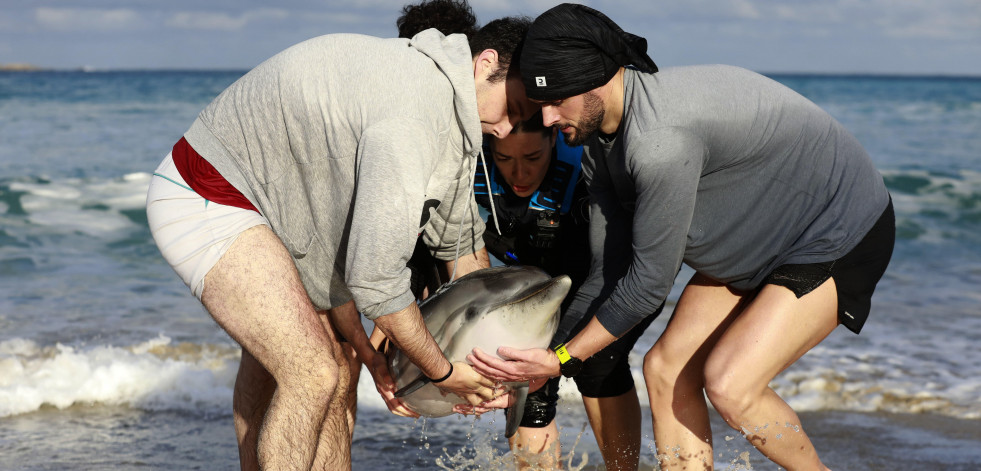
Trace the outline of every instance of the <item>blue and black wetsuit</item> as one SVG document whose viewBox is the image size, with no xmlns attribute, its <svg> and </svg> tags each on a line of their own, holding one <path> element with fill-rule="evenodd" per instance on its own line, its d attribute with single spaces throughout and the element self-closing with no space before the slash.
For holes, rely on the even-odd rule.
<svg viewBox="0 0 981 471">
<path fill-rule="evenodd" d="M 493 165 L 488 167 L 490 174 L 488 179 L 479 165 L 475 179 L 475 196 L 479 205 L 491 212 L 490 198 L 494 198 L 494 205 L 501 234 L 496 230 L 493 216 L 488 217 L 483 239 L 488 252 L 506 265 L 533 265 L 543 269 L 553 277 L 564 273 L 572 279 L 571 293 L 575 292 L 587 277 L 591 261 L 588 240 L 588 191 L 581 175 L 582 147 L 569 147 L 559 138 L 553 151 L 548 172 L 538 191 L 527 197 L 518 197 L 510 188 Z M 583 371 L 574 378 L 581 395 L 589 397 L 615 397 L 630 391 L 635 386 L 627 360 L 630 351 L 638 338 L 656 316 L 651 316 L 611 345 L 585 361 Z M 525 427 L 544 427 L 555 418 L 559 378 L 553 378 L 535 393 L 529 395 L 521 425 Z M 564 338 L 552 338 L 553 347 L 573 336 L 587 324 L 583 322 Z M 562 307 L 562 313 L 574 297 L 569 295 Z M 603 297 L 615 286 L 611 282 Z"/>
<path fill-rule="evenodd" d="M 588 191 L 581 177 L 582 147 L 568 147 L 560 140 L 552 151 L 550 164 L 545 178 L 537 191 L 528 197 L 519 197 L 513 192 L 495 166 L 488 165 L 489 176 L 485 176 L 483 168 L 479 165 L 474 181 L 475 200 L 487 211 L 493 209 L 489 200 L 493 197 L 500 234 L 492 216 L 488 216 L 484 239 L 488 252 L 506 265 L 528 265 L 540 267 L 553 276 L 564 274 L 572 277 L 572 287 L 570 292 L 574 292 L 587 276 L 590 264 L 588 238 Z"/>
</svg>

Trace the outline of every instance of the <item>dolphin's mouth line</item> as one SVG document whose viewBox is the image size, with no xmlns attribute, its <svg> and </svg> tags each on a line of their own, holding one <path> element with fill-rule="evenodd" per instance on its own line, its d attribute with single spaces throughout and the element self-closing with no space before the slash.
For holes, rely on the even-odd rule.
<svg viewBox="0 0 981 471">
<path fill-rule="evenodd" d="M 431 382 L 431 380 L 420 373 L 420 376 L 395 392 L 393 397 L 400 398 L 417 390 Z"/>
<path fill-rule="evenodd" d="M 551 288 L 561 281 L 564 275 L 560 276 L 554 277 L 548 281 L 546 285 L 540 287 L 534 291 L 527 294 L 519 298 L 512 299 L 504 303 L 497 304 L 493 306 L 502 306 L 520 303 L 526 300 L 534 297 L 547 290 Z"/>
</svg>

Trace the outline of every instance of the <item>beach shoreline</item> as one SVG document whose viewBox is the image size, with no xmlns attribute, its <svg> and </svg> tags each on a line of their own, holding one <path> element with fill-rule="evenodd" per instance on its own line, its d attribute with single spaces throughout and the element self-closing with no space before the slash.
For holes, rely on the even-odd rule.
<svg viewBox="0 0 981 471">
<path fill-rule="evenodd" d="M 231 415 L 201 416 L 184 412 L 139 410 L 123 406 L 83 405 L 62 410 L 47 406 L 37 411 L 4 418 L 0 434 L 0 469 L 32 471 L 55 470 L 142 469 L 233 470 L 239 467 Z M 960 419 L 928 414 L 902 414 L 878 412 L 823 411 L 800 413 L 804 426 L 826 464 L 835 470 L 865 470 L 942 469 L 946 471 L 981 470 L 981 420 Z M 507 462 L 507 446 L 503 434 L 503 416 L 491 414 L 480 419 L 453 417 L 413 421 L 371 407 L 360 411 L 352 449 L 353 469 L 397 470 L 418 469 L 439 469 L 437 458 L 448 469 L 475 469 L 482 464 Z M 564 454 L 573 453 L 573 468 L 583 465 L 582 453 L 589 455 L 581 471 L 598 470 L 602 460 L 588 426 L 580 405 L 564 400 L 558 417 Z M 778 470 L 712 412 L 716 466 L 717 470 Z M 643 408 L 642 470 L 654 470 L 649 409 Z"/>
</svg>

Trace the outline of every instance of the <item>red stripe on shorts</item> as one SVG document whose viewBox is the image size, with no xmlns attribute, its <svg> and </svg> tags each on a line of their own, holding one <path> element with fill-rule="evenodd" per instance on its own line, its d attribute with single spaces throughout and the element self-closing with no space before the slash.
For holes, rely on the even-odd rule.
<svg viewBox="0 0 981 471">
<path fill-rule="evenodd" d="M 172 152 L 172 158 L 179 173 L 191 189 L 207 200 L 221 204 L 259 212 L 251 202 L 238 190 L 234 187 L 206 160 L 197 153 L 189 144 L 183 136 L 174 146 Z"/>
</svg>

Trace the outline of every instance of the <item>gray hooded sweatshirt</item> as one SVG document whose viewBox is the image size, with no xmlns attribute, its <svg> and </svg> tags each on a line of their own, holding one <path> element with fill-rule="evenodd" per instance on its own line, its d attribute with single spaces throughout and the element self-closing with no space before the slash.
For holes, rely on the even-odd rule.
<svg viewBox="0 0 981 471">
<path fill-rule="evenodd" d="M 415 300 L 409 288 L 410 273 L 406 266 L 419 235 L 440 260 L 452 260 L 458 251 L 463 255 L 481 249 L 484 226 L 470 193 L 470 180 L 482 140 L 469 47 L 465 37 L 428 30 L 409 40 L 343 34 L 320 36 L 296 45 L 270 58 L 232 84 L 201 112 L 185 135 L 189 144 L 257 207 L 292 255 L 313 305 L 325 310 L 353 299 L 358 309 L 370 320 L 403 309 Z"/>
</svg>

